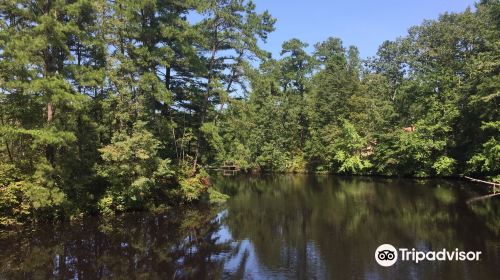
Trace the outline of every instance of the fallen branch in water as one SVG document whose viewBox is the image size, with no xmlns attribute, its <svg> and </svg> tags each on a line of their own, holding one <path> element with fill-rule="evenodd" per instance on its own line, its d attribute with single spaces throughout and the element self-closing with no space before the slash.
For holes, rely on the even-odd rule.
<svg viewBox="0 0 500 280">
<path fill-rule="evenodd" d="M 468 203 L 469 203 L 481 200 L 487 199 L 495 196 L 500 195 L 500 191 L 499 193 L 497 193 L 481 196 L 470 199 L 465 202 Z"/>
<path fill-rule="evenodd" d="M 497 183 L 485 181 L 473 178 L 467 176 L 463 176 L 463 177 L 472 181 L 479 182 L 495 186 L 498 186 L 496 185 L 500 186 L 500 183 Z"/>
<path fill-rule="evenodd" d="M 462 176 L 465 178 L 472 181 L 487 184 L 492 186 L 492 190 L 493 194 L 486 195 L 477 197 L 467 200 L 467 203 L 470 203 L 475 201 L 487 199 L 495 196 L 500 195 L 500 191 L 499 193 L 496 192 L 496 188 L 497 184 L 499 187 L 500 185 L 499 183 L 490 182 L 477 179 L 466 176 Z"/>
</svg>

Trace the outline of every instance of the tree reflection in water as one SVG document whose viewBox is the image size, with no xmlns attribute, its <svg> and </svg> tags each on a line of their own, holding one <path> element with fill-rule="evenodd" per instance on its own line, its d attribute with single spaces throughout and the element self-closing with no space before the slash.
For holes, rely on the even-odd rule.
<svg viewBox="0 0 500 280">
<path fill-rule="evenodd" d="M 154 216 L 143 214 L 132 214 L 107 222 L 95 219 L 88 219 L 77 225 L 62 225 L 56 228 L 41 226 L 32 231 L 21 233 L 1 240 L 0 262 L 2 263 L 0 278 L 15 279 L 47 279 L 51 278 L 68 279 L 95 279 L 110 278 L 129 279 L 133 278 L 146 279 L 215 279 L 222 275 L 225 258 L 233 253 L 230 241 L 221 239 L 219 232 L 221 225 L 215 210 L 191 210 L 182 213 Z"/>
<path fill-rule="evenodd" d="M 474 195 L 470 186 L 463 182 L 430 180 L 423 181 L 350 177 L 284 175 L 276 176 L 216 178 L 217 187 L 232 197 L 222 209 L 211 208 L 181 209 L 164 215 L 130 214 L 108 221 L 91 217 L 79 223 L 54 226 L 42 225 L 0 239 L 0 278 L 13 279 L 101 279 L 105 278 L 124 279 L 397 279 L 405 278 L 426 279 L 496 279 L 500 273 L 500 208 L 498 200 L 490 200 L 468 205 L 464 201 Z M 383 243 L 390 243 L 398 247 L 438 250 L 444 248 L 483 251 L 483 260 L 477 263 L 463 262 L 424 262 L 417 265 L 399 262 L 389 269 L 380 267 L 374 261 L 373 254 L 376 247 Z"/>
<path fill-rule="evenodd" d="M 250 259 L 247 275 L 254 278 L 323 279 L 400 279 L 404 278 L 427 279 L 498 279 L 500 258 L 500 202 L 491 200 L 468 206 L 464 201 L 472 195 L 470 184 L 457 181 L 393 179 L 354 177 L 284 175 L 236 180 L 223 179 L 219 183 L 223 191 L 232 195 L 225 220 L 235 240 L 248 240 L 255 254 Z M 383 243 L 390 243 L 398 247 L 417 248 L 423 250 L 455 249 L 482 250 L 484 258 L 480 263 L 458 262 L 429 262 L 416 265 L 409 263 L 399 263 L 390 269 L 379 267 L 376 263 L 373 255 L 376 248 Z"/>
</svg>

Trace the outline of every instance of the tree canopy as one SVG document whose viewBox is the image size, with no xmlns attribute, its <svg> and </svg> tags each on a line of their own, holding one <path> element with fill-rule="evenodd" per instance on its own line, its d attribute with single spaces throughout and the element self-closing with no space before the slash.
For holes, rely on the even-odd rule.
<svg viewBox="0 0 500 280">
<path fill-rule="evenodd" d="M 276 21 L 267 11 L 260 13 L 250 0 L 148 0 L 138 1 L 76 0 L 30 1 L 0 1 L 0 225 L 11 225 L 30 219 L 68 217 L 88 213 L 111 213 L 141 209 L 160 209 L 168 205 L 199 201 L 223 201 L 226 197 L 211 187 L 206 168 L 232 161 L 243 169 L 276 172 L 324 172 L 344 174 L 371 174 L 405 176 L 455 176 L 466 173 L 500 182 L 500 120 L 498 111 L 500 92 L 500 2 L 496 0 L 482 1 L 462 13 L 442 14 L 439 19 L 410 28 L 406 36 L 382 43 L 376 56 L 363 60 L 355 46 L 344 46 L 340 38 L 331 37 L 314 45 L 314 52 L 307 52 L 308 44 L 295 38 L 284 42 L 279 57 L 274 58 L 262 48 Z"/>
</svg>

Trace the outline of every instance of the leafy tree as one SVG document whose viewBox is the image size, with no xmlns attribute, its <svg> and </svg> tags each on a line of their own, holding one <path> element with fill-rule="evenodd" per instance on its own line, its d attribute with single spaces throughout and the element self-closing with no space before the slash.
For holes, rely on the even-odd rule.
<svg viewBox="0 0 500 280">
<path fill-rule="evenodd" d="M 243 71 L 247 66 L 245 59 L 251 59 L 255 57 L 261 59 L 266 57 L 267 53 L 260 49 L 258 45 L 258 40 L 266 40 L 268 33 L 274 30 L 275 21 L 267 11 L 260 14 L 256 13 L 254 3 L 242 0 L 211 0 L 201 5 L 201 10 L 204 17 L 198 27 L 203 37 L 200 50 L 203 56 L 204 70 L 201 76 L 202 80 L 198 87 L 202 94 L 196 102 L 198 108 L 196 112 L 199 119 L 198 127 L 216 117 L 215 106 L 220 105 L 219 111 L 222 110 L 229 94 L 235 90 L 234 84 L 244 87 Z M 203 137 L 198 137 L 194 153 L 194 169 L 197 165 L 201 154 Z"/>
<path fill-rule="evenodd" d="M 171 178 L 175 173 L 170 166 L 170 160 L 166 159 L 160 159 L 157 154 L 160 146 L 160 141 L 156 140 L 153 135 L 144 129 L 145 124 L 140 122 L 135 123 L 130 136 L 124 132 L 115 134 L 110 144 L 100 149 L 104 163 L 98 167 L 98 174 L 108 180 L 111 185 L 107 192 L 100 201 L 100 206 L 103 211 L 117 210 L 122 211 L 133 209 L 141 208 L 154 201 L 152 198 L 153 192 L 157 187 L 161 185 L 162 180 Z"/>
<path fill-rule="evenodd" d="M 58 206 L 68 199 L 75 204 L 85 199 L 82 183 L 92 181 L 92 166 L 97 158 L 95 140 L 88 137 L 92 135 L 94 126 L 91 120 L 85 116 L 91 107 L 89 95 L 97 90 L 102 79 L 102 71 L 103 45 L 96 31 L 100 6 L 103 2 L 93 2 L 82 0 L 69 3 L 62 1 L 23 1 L 19 2 L 3 1 L 0 5 L 1 92 L 1 137 L 7 151 L 6 161 L 15 166 L 20 172 L 17 180 L 26 182 L 20 190 L 26 198 L 33 202 L 32 208 L 37 209 L 45 206 Z M 74 180 L 77 173 L 81 178 Z"/>
<path fill-rule="evenodd" d="M 445 14 L 409 29 L 406 36 L 382 43 L 375 57 L 362 61 L 355 46 L 345 47 L 340 39 L 331 37 L 315 45 L 311 53 L 308 44 L 297 39 L 285 40 L 279 57 L 274 58 L 259 46 L 274 29 L 275 20 L 267 11 L 259 12 L 250 0 L 197 0 L 93 1 L 87 0 L 27 1 L 0 1 L 0 225 L 14 225 L 31 219 L 64 218 L 96 211 L 107 213 L 140 209 L 157 209 L 165 206 L 204 201 L 222 201 L 226 198 L 212 187 L 204 167 L 221 165 L 228 160 L 244 169 L 274 172 L 327 172 L 347 174 L 377 174 L 401 176 L 457 176 L 464 173 L 499 181 L 499 51 L 500 1 L 484 0 L 461 13 Z M 436 194 L 447 202 L 446 195 Z"/>
<path fill-rule="evenodd" d="M 467 163 L 469 167 L 469 171 L 473 173 L 483 174 L 489 177 L 494 181 L 498 183 L 500 179 L 498 174 L 500 173 L 500 144 L 499 140 L 495 137 L 491 137 L 489 140 L 482 144 L 478 151 Z M 481 127 L 484 130 L 491 130 L 496 131 L 497 135 L 500 131 L 500 122 L 496 122 L 486 123 Z"/>
<path fill-rule="evenodd" d="M 368 159 L 363 154 L 363 150 L 367 144 L 367 140 L 360 136 L 353 124 L 346 120 L 343 120 L 341 127 L 333 126 L 326 129 L 329 133 L 325 135 L 326 149 L 325 149 L 327 161 L 329 162 L 330 170 L 340 173 L 359 174 L 367 171 L 372 165 Z"/>
</svg>

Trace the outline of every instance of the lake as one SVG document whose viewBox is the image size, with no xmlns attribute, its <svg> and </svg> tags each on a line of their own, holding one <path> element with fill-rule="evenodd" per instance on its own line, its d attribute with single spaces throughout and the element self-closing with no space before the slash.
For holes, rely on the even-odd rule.
<svg viewBox="0 0 500 280">
<path fill-rule="evenodd" d="M 40 224 L 0 238 L 0 279 L 223 279 L 500 279 L 500 199 L 495 198 L 467 204 L 468 199 L 485 193 L 487 188 L 472 183 L 450 180 L 426 180 L 300 175 L 264 175 L 256 176 L 214 177 L 216 187 L 231 197 L 226 204 L 218 207 L 195 207 L 172 210 L 164 214 L 133 213 L 108 220 L 92 217 L 77 222 L 52 225 Z M 376 247 L 388 242 L 396 247 L 428 251 L 448 250 L 481 251 L 480 261 L 423 261 L 419 263 L 399 261 L 389 268 L 377 264 L 374 257 Z"/>
</svg>

